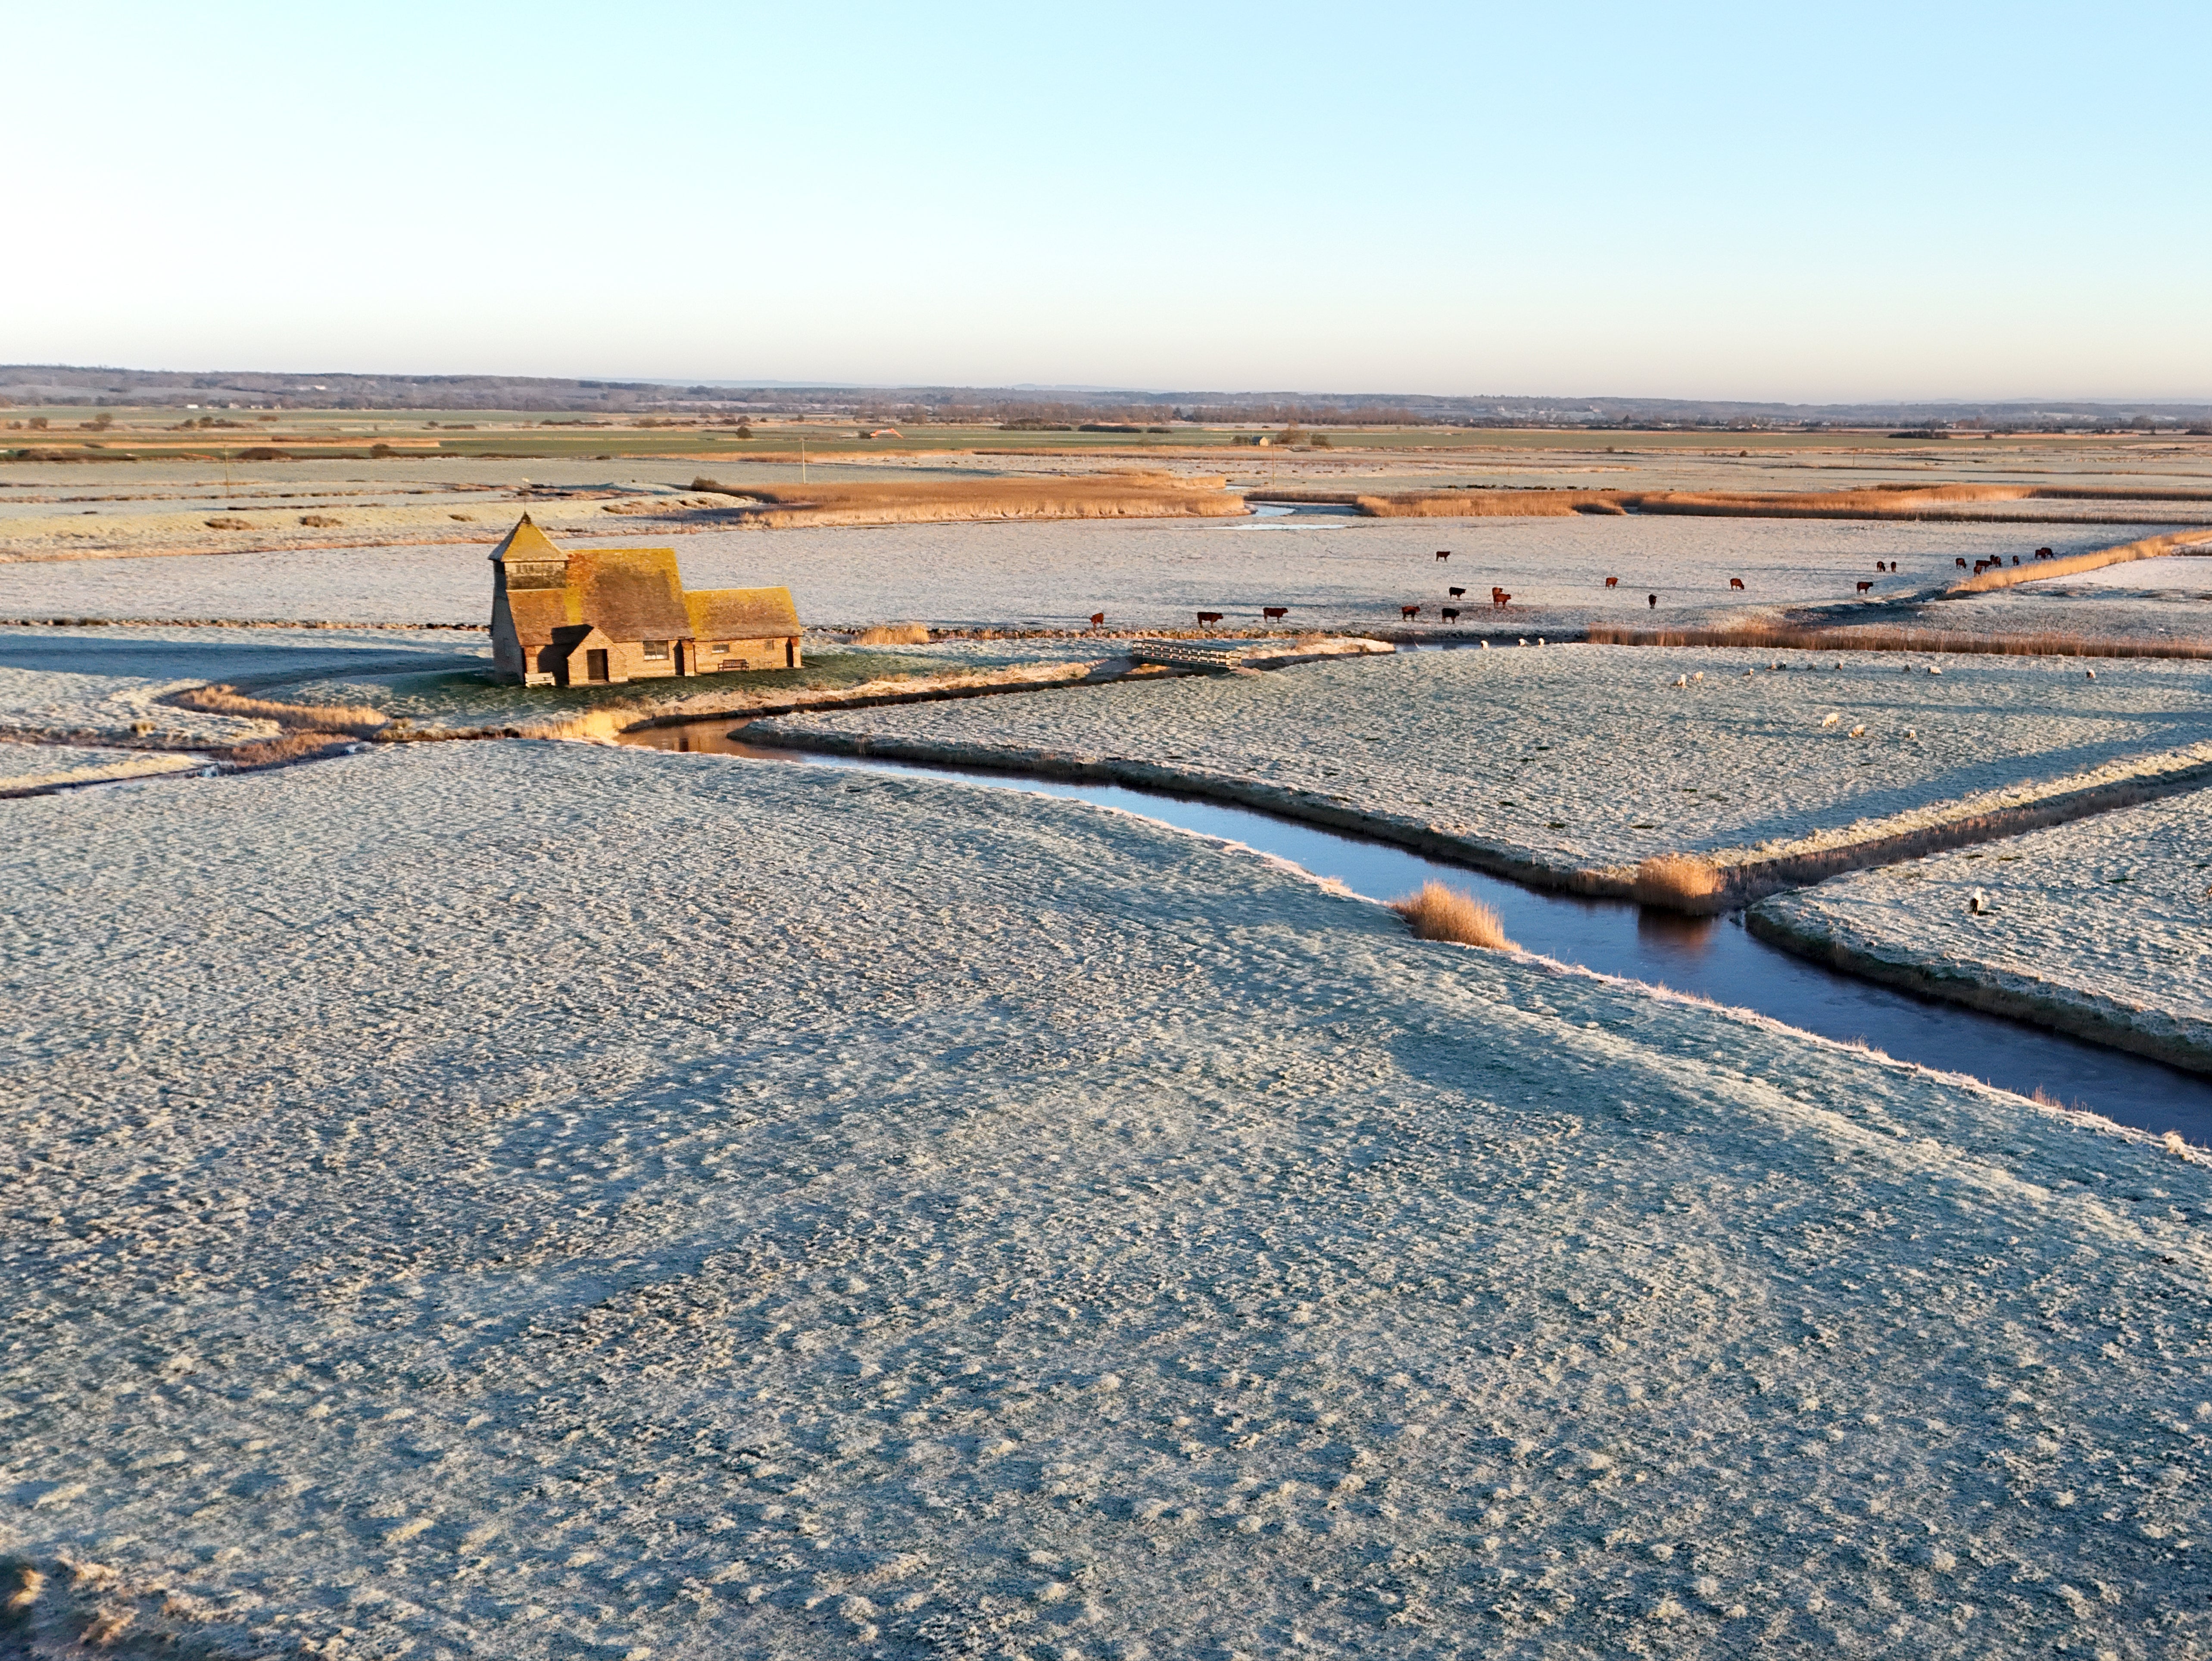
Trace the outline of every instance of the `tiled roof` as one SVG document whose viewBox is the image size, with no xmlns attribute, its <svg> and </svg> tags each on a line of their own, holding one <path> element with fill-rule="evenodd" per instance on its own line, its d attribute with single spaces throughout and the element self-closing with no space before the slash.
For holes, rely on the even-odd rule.
<svg viewBox="0 0 2212 1661">
<path fill-rule="evenodd" d="M 574 620 L 591 622 L 616 641 L 666 640 L 686 637 L 691 631 L 676 557 L 671 548 L 572 550 L 568 563 L 568 593 L 580 594 L 580 612 Z"/>
<path fill-rule="evenodd" d="M 692 637 L 702 641 L 797 636 L 801 629 L 790 593 L 784 587 L 692 591 L 684 594 Z"/>
</svg>

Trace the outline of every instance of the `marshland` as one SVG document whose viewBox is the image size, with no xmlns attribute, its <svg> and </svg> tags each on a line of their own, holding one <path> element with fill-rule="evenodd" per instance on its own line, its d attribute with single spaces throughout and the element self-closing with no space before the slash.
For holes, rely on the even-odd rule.
<svg viewBox="0 0 2212 1661">
<path fill-rule="evenodd" d="M 36 1643 L 107 1636 L 209 1656 L 273 1644 L 927 1655 L 1000 1641 L 1172 1654 L 1220 1644 L 1441 1653 L 1447 1628 L 1528 1652 L 1664 1629 L 1711 1652 L 1910 1629 L 2007 1651 L 2087 1627 L 2122 1646 L 2160 1612 L 2201 1512 L 2193 1460 L 2212 1128 L 2191 964 L 2211 939 L 2189 828 L 2212 778 L 2212 450 L 2111 436 L 1978 441 L 1972 465 L 1871 433 L 1765 446 L 1364 429 L 1255 457 L 1229 427 L 1133 435 L 916 432 L 790 449 L 677 427 L 473 426 L 470 451 L 340 454 L 323 450 L 0 462 L 1 685 L 14 1144 L 5 1570 Z M 788 583 L 808 627 L 803 669 L 597 687 L 503 687 L 489 677 L 487 551 L 524 510 L 563 545 L 674 545 L 694 586 Z M 2020 1566 L 2112 1591 L 2085 1609 L 2008 1601 Z M 1494 507 L 1572 501 L 1595 475 L 1621 512 Z M 1957 568 L 2019 555 L 2027 579 L 1998 588 Z M 1776 1532 L 1847 1541 L 1834 1557 L 1774 1552 Z"/>
</svg>

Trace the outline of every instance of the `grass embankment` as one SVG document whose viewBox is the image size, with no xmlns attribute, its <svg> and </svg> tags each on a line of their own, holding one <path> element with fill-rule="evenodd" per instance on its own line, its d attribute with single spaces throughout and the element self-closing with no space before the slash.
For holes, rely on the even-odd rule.
<svg viewBox="0 0 2212 1661">
<path fill-rule="evenodd" d="M 696 478 L 690 488 L 758 504 L 745 522 L 769 527 L 1029 519 L 1074 519 L 1241 516 L 1249 512 L 1242 496 L 1227 491 L 1222 477 L 1189 477 L 1153 472 L 1132 472 L 1085 478 L 840 482 L 803 485 L 725 485 L 709 478 Z"/>
<path fill-rule="evenodd" d="M 1248 500 L 1350 506 L 1371 517 L 1559 517 L 1644 514 L 1692 516 L 1872 520 L 1975 519 L 1982 516 L 1958 510 L 1976 504 L 2039 500 L 2129 502 L 2212 502 L 2212 490 L 1945 484 L 1819 492 L 1752 492 L 1482 488 L 1373 494 L 1288 490 L 1252 490 Z M 2053 574 L 2046 561 L 2042 574 Z"/>
<path fill-rule="evenodd" d="M 294 704 L 244 696 L 228 684 L 213 684 L 174 693 L 164 702 L 193 710 L 273 721 L 287 730 L 274 737 L 207 751 L 234 769 L 250 770 L 343 752 L 361 739 L 377 735 L 390 724 L 390 716 L 368 707 Z"/>
<path fill-rule="evenodd" d="M 293 729 L 365 735 L 386 726 L 392 717 L 368 706 L 334 706 L 292 704 L 240 695 L 228 684 L 214 684 L 179 692 L 167 701 L 178 706 L 200 711 L 271 720 Z"/>
</svg>

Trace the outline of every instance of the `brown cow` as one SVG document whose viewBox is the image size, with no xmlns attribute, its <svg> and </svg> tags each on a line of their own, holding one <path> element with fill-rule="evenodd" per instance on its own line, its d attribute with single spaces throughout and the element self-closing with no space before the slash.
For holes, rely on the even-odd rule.
<svg viewBox="0 0 2212 1661">
<path fill-rule="evenodd" d="M 1730 590 L 1742 590 L 1746 587 L 1741 579 L 1732 577 L 1729 581 Z"/>
<path fill-rule="evenodd" d="M 1450 551 L 1437 551 L 1435 557 L 1437 561 L 1448 561 L 1450 557 Z"/>
<path fill-rule="evenodd" d="M 1656 610 L 1657 597 L 1655 593 L 1649 593 L 1647 597 L 1648 605 L 1651 609 Z"/>
<path fill-rule="evenodd" d="M 1103 612 L 1091 614 L 1090 620 L 1091 625 L 1094 627 L 1103 626 L 1106 618 L 1106 613 Z"/>
<path fill-rule="evenodd" d="M 2042 547 L 2035 550 L 2035 557 L 2039 559 L 2055 557 L 2052 549 L 2049 547 Z"/>
<path fill-rule="evenodd" d="M 1198 624 L 1202 626 L 1218 623 L 1223 620 L 1224 614 L 1217 611 L 1198 611 L 1196 615 Z"/>
<path fill-rule="evenodd" d="M 1617 576 L 1608 576 L 1604 581 L 1604 585 L 1607 589 L 1617 588 L 1619 581 Z"/>
<path fill-rule="evenodd" d="M 1869 592 L 1874 585 L 1870 581 L 1860 581 L 1856 584 L 1857 593 L 1863 593 Z"/>
<path fill-rule="evenodd" d="M 1452 598 L 1456 599 L 1463 597 L 1467 591 L 1464 587 L 1448 587 L 1448 595 Z"/>
<path fill-rule="evenodd" d="M 1421 609 L 1420 605 L 1401 605 L 1401 617 L 1405 618 L 1411 618 L 1418 616 Z"/>
<path fill-rule="evenodd" d="M 1445 622 L 1455 622 L 1460 618 L 1460 610 L 1453 607 L 1441 607 L 1439 615 Z"/>
<path fill-rule="evenodd" d="M 1288 608 L 1280 606 L 1263 607 L 1263 618 L 1269 619 L 1279 619 L 1286 616 Z"/>
<path fill-rule="evenodd" d="M 1966 561 L 1962 557 L 1954 558 L 1954 564 L 1959 569 L 1966 569 Z"/>
</svg>

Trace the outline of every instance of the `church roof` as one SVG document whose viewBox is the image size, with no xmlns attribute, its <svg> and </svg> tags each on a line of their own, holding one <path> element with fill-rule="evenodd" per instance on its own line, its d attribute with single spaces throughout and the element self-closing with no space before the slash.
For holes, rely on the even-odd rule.
<svg viewBox="0 0 2212 1661">
<path fill-rule="evenodd" d="M 701 640 L 777 637 L 799 634 L 800 626 L 788 588 L 780 587 L 738 588 L 687 592 L 684 596 L 692 637 Z"/>
</svg>

